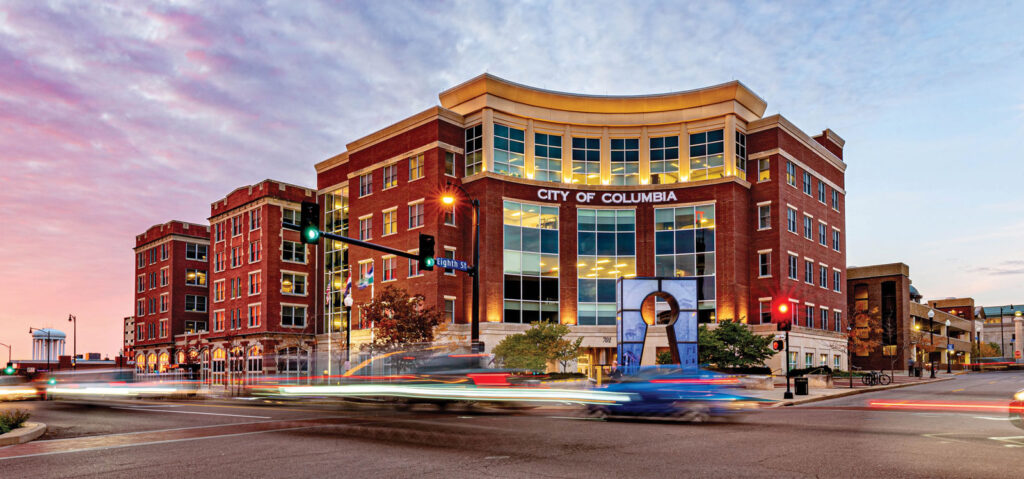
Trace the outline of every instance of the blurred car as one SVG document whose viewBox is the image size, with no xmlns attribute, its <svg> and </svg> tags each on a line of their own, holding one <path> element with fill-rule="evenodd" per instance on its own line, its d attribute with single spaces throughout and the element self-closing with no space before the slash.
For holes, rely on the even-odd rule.
<svg viewBox="0 0 1024 479">
<path fill-rule="evenodd" d="M 47 399 L 86 402 L 136 398 L 178 398 L 196 396 L 198 389 L 198 382 L 180 374 L 169 374 L 154 380 L 137 381 L 133 369 L 110 369 L 108 370 L 89 370 L 54 373 L 42 376 L 37 382 L 37 387 L 42 389 Z"/>
<path fill-rule="evenodd" d="M 1019 428 L 1024 429 L 1024 388 L 1014 394 L 1013 399 L 1010 403 L 1009 408 L 1009 418 L 1012 424 Z"/>
<path fill-rule="evenodd" d="M 771 401 L 736 394 L 730 387 L 738 387 L 739 381 L 737 377 L 705 370 L 687 371 L 675 366 L 655 366 L 642 368 L 634 375 L 622 376 L 618 382 L 609 384 L 602 390 L 628 395 L 631 400 L 603 405 L 588 405 L 587 412 L 592 417 L 653 417 L 670 418 L 692 422 L 703 422 L 715 417 L 723 417 L 753 411 Z"/>
<path fill-rule="evenodd" d="M 37 390 L 24 376 L 16 375 L 4 375 L 0 377 L 0 401 L 7 401 L 33 399 L 37 396 Z"/>
</svg>

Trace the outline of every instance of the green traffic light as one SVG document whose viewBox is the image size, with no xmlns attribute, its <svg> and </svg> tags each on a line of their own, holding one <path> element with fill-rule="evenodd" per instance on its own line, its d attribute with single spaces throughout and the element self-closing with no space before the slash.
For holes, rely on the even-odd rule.
<svg viewBox="0 0 1024 479">
<path fill-rule="evenodd" d="M 13 367 L 9 366 L 5 368 L 4 372 L 8 375 L 12 375 L 15 373 L 15 369 Z"/>
<path fill-rule="evenodd" d="M 49 385 L 55 385 L 57 381 L 56 378 L 51 378 L 53 377 L 49 378 L 47 382 L 48 382 Z"/>
<path fill-rule="evenodd" d="M 310 243 L 317 243 L 320 236 L 320 232 L 317 228 L 313 227 L 308 227 L 303 231 L 303 235 L 305 239 L 305 242 Z"/>
<path fill-rule="evenodd" d="M 432 257 L 427 257 L 425 260 L 425 262 L 428 267 L 433 267 L 435 264 L 435 259 Z"/>
</svg>

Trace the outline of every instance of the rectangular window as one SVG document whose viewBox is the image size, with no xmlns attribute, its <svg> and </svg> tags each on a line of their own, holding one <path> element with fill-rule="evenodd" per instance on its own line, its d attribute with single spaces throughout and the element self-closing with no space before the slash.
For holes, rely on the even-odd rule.
<svg viewBox="0 0 1024 479">
<path fill-rule="evenodd" d="M 144 333 L 144 329 L 143 324 L 136 324 L 136 340 L 142 341 L 145 338 Z"/>
<path fill-rule="evenodd" d="M 735 153 L 737 170 L 743 173 L 740 177 L 744 177 L 747 169 L 746 165 L 747 161 L 746 142 L 746 135 L 739 131 L 735 131 L 736 140 Z"/>
<path fill-rule="evenodd" d="M 819 222 L 818 235 L 819 244 L 823 246 L 828 246 L 828 241 L 826 231 L 827 233 L 827 228 L 825 223 Z"/>
<path fill-rule="evenodd" d="M 552 135 L 541 133 L 535 133 L 534 175 L 534 179 L 541 181 L 558 182 L 562 182 L 562 137 L 557 135 Z"/>
<path fill-rule="evenodd" d="M 445 247 L 444 257 L 450 259 L 455 259 L 455 248 L 449 247 Z M 444 274 L 450 276 L 455 276 L 455 270 L 451 269 L 444 269 Z"/>
<path fill-rule="evenodd" d="M 574 137 L 572 140 L 572 183 L 577 184 L 584 184 L 597 185 L 601 184 L 600 151 L 600 138 L 578 138 Z"/>
<path fill-rule="evenodd" d="M 772 321 L 772 317 L 771 304 L 769 300 L 760 300 L 759 305 L 759 315 L 761 324 L 770 324 Z"/>
<path fill-rule="evenodd" d="M 806 305 L 805 308 L 805 326 L 813 329 L 814 323 L 813 325 L 814 319 L 814 309 L 813 305 Z"/>
<path fill-rule="evenodd" d="M 476 125 L 465 130 L 465 176 L 470 176 L 484 171 L 484 167 L 482 151 L 483 147 L 482 138 L 482 125 Z"/>
<path fill-rule="evenodd" d="M 655 137 L 649 139 L 649 145 L 651 184 L 667 184 L 679 182 L 679 136 L 668 136 L 666 137 Z"/>
<path fill-rule="evenodd" d="M 238 267 L 244 264 L 244 258 L 242 250 L 240 246 L 235 246 L 231 248 L 231 267 L 233 268 Z"/>
<path fill-rule="evenodd" d="M 213 331 L 220 331 L 224 330 L 225 326 L 224 321 L 225 323 L 224 310 L 218 311 L 213 311 Z"/>
<path fill-rule="evenodd" d="M 161 250 L 160 248 L 161 254 L 161 260 L 167 260 L 169 255 L 169 251 L 168 244 L 167 245 L 166 243 L 161 245 Z"/>
<path fill-rule="evenodd" d="M 693 181 L 718 178 L 723 177 L 724 167 L 724 151 L 723 130 L 714 130 L 706 132 L 691 134 L 690 139 L 689 166 L 689 180 Z"/>
<path fill-rule="evenodd" d="M 833 330 L 837 332 L 841 330 L 841 313 L 838 311 L 833 311 Z M 838 355 L 836 363 L 838 368 Z"/>
<path fill-rule="evenodd" d="M 408 272 L 407 276 L 411 278 L 414 277 L 419 276 L 422 274 L 419 269 L 418 265 L 418 261 L 413 259 L 408 259 Z M 418 254 L 418 249 L 410 251 L 408 253 Z"/>
<path fill-rule="evenodd" d="M 149 285 L 150 289 L 154 289 L 158 287 L 158 273 L 156 272 L 152 272 L 149 276 Z"/>
<path fill-rule="evenodd" d="M 249 221 L 250 231 L 260 229 L 261 227 L 261 212 L 257 209 L 255 210 L 249 210 Z"/>
<path fill-rule="evenodd" d="M 697 279 L 698 307 L 698 321 L 704 323 L 714 322 L 716 308 L 715 227 L 715 206 L 712 204 L 655 209 L 655 276 L 674 277 L 693 277 Z M 655 302 L 656 311 L 663 306 L 667 307 L 667 303 Z"/>
<path fill-rule="evenodd" d="M 282 209 L 282 224 L 295 226 L 299 226 L 300 224 L 301 215 L 300 211 L 291 209 Z"/>
<path fill-rule="evenodd" d="M 758 176 L 757 181 L 760 182 L 770 181 L 771 177 L 770 166 L 770 159 L 766 158 L 758 159 Z"/>
<path fill-rule="evenodd" d="M 368 240 L 372 239 L 372 217 L 359 218 L 359 240 Z"/>
<path fill-rule="evenodd" d="M 382 236 L 392 235 L 397 233 L 397 209 L 391 209 L 383 212 L 383 231 Z"/>
<path fill-rule="evenodd" d="M 382 261 L 382 265 L 383 269 L 382 274 L 382 282 L 392 281 L 396 279 L 397 275 L 397 261 L 395 257 L 391 256 L 389 257 L 384 257 Z"/>
<path fill-rule="evenodd" d="M 807 196 L 812 196 L 812 184 L 811 175 L 806 170 L 803 174 L 803 191 Z"/>
<path fill-rule="evenodd" d="M 811 261 L 805 260 L 805 264 L 804 279 L 805 283 L 814 285 L 813 268 L 813 262 Z"/>
<path fill-rule="evenodd" d="M 832 229 L 832 250 L 839 252 L 840 250 L 840 231 L 837 229 Z"/>
<path fill-rule="evenodd" d="M 249 263 L 255 263 L 261 261 L 261 243 L 257 240 L 249 243 Z"/>
<path fill-rule="evenodd" d="M 231 229 L 231 233 L 232 237 L 242 235 L 242 222 L 240 216 L 235 216 L 230 219 Z"/>
<path fill-rule="evenodd" d="M 306 323 L 306 307 L 300 306 L 294 306 L 282 305 L 282 326 L 293 327 L 305 327 Z"/>
<path fill-rule="evenodd" d="M 221 222 L 214 225 L 214 230 L 215 242 L 219 242 L 224 240 L 224 224 L 225 223 Z"/>
<path fill-rule="evenodd" d="M 770 256 L 770 252 L 764 252 L 758 253 L 759 263 L 759 277 L 770 277 L 770 264 L 771 260 Z"/>
<path fill-rule="evenodd" d="M 819 318 L 820 324 L 820 328 L 824 330 L 828 330 L 828 309 L 823 307 L 820 311 Z"/>
<path fill-rule="evenodd" d="M 798 274 L 799 276 L 798 267 L 798 256 L 790 254 L 788 258 L 788 277 L 791 279 L 798 280 Z"/>
<path fill-rule="evenodd" d="M 819 286 L 823 288 L 827 288 L 828 272 L 826 266 L 819 266 Z"/>
<path fill-rule="evenodd" d="M 169 271 L 168 267 L 165 267 L 161 269 L 160 274 L 160 286 L 167 286 L 169 281 Z"/>
<path fill-rule="evenodd" d="M 831 208 L 837 211 L 839 210 L 839 194 L 837 190 L 836 189 L 832 189 L 831 194 Z"/>
<path fill-rule="evenodd" d="M 158 260 L 158 251 L 154 248 L 149 250 L 149 264 L 155 264 Z"/>
<path fill-rule="evenodd" d="M 833 270 L 833 291 L 837 292 L 841 292 L 841 281 L 840 283 L 841 275 L 839 270 Z"/>
<path fill-rule="evenodd" d="M 251 296 L 260 294 L 261 290 L 261 272 L 258 271 L 249 273 L 248 278 L 248 294 Z"/>
<path fill-rule="evenodd" d="M 186 243 L 186 259 L 188 260 L 207 261 L 207 245 L 196 244 L 192 243 Z"/>
<path fill-rule="evenodd" d="M 282 294 L 302 296 L 306 295 L 306 276 L 301 274 L 289 273 L 282 273 L 282 283 L 281 292 Z"/>
<path fill-rule="evenodd" d="M 185 311 L 194 312 L 206 312 L 207 308 L 207 300 L 206 296 L 192 295 L 185 295 Z"/>
<path fill-rule="evenodd" d="M 225 287 L 226 285 L 223 279 L 214 283 L 214 302 L 220 302 L 224 301 L 225 297 Z"/>
<path fill-rule="evenodd" d="M 167 337 L 167 321 L 163 320 L 159 322 L 159 334 L 161 338 L 166 337 Z"/>
<path fill-rule="evenodd" d="M 200 286 L 205 287 L 207 284 L 207 270 L 191 269 L 186 269 L 186 285 L 195 286 Z"/>
<path fill-rule="evenodd" d="M 626 138 L 624 139 L 611 139 L 611 185 L 639 185 L 639 139 L 633 138 Z"/>
<path fill-rule="evenodd" d="M 388 166 L 383 167 L 383 179 L 382 190 L 386 190 L 397 186 L 397 164 L 393 164 Z"/>
<path fill-rule="evenodd" d="M 139 275 L 137 278 L 137 292 L 144 292 L 146 288 L 145 287 L 145 280 L 146 276 L 143 274 L 144 275 Z"/>
<path fill-rule="evenodd" d="M 813 240 L 813 236 L 812 217 L 805 215 L 804 218 L 804 237 L 809 240 Z"/>
<path fill-rule="evenodd" d="M 423 169 L 424 163 L 424 156 L 421 154 L 409 158 L 408 162 L 409 166 L 409 182 L 423 177 L 424 175 Z"/>
<path fill-rule="evenodd" d="M 444 224 L 448 226 L 456 226 L 455 219 L 455 205 L 448 206 L 444 210 Z"/>
<path fill-rule="evenodd" d="M 455 323 L 455 300 L 452 298 L 447 298 L 447 296 L 444 300 L 444 318 L 450 323 Z"/>
<path fill-rule="evenodd" d="M 137 266 L 138 268 L 142 268 L 146 265 L 145 254 L 143 253 L 137 253 Z"/>
<path fill-rule="evenodd" d="M 372 172 L 359 176 L 359 197 L 363 197 L 372 194 Z"/>
<path fill-rule="evenodd" d="M 525 135 L 523 130 L 495 123 L 494 128 L 494 172 L 501 174 L 519 178 L 525 177 Z"/>
<path fill-rule="evenodd" d="M 445 152 L 444 161 L 444 174 L 447 176 L 455 177 L 455 154 L 451 152 Z"/>
<path fill-rule="evenodd" d="M 587 209 L 579 208 L 577 214 L 577 325 L 615 325 L 617 293 L 615 285 L 619 278 L 631 278 L 636 276 L 636 212 L 632 209 Z M 523 205 L 524 212 L 529 210 L 528 205 Z M 546 265 L 550 262 L 542 258 L 542 262 Z M 526 237 L 524 232 L 524 250 Z"/>
<path fill-rule="evenodd" d="M 808 368 L 813 367 L 813 353 L 805 353 L 805 356 L 804 367 Z"/>
<path fill-rule="evenodd" d="M 758 205 L 758 216 L 759 220 L 758 229 L 761 230 L 766 230 L 771 228 L 770 219 L 771 205 Z"/>
<path fill-rule="evenodd" d="M 248 327 L 252 328 L 261 326 L 261 305 L 248 305 Z"/>
<path fill-rule="evenodd" d="M 791 207 L 787 207 L 787 230 L 793 233 L 797 233 L 797 210 Z"/>
<path fill-rule="evenodd" d="M 796 178 L 795 165 L 791 161 L 787 161 L 786 168 L 786 180 L 788 185 L 795 187 L 796 185 Z"/>
<path fill-rule="evenodd" d="M 225 253 L 222 251 L 216 253 L 214 261 L 214 272 L 220 272 L 225 270 Z"/>
<path fill-rule="evenodd" d="M 168 309 L 168 295 L 165 294 L 160 296 L 160 312 L 162 313 L 167 311 Z"/>
<path fill-rule="evenodd" d="M 282 242 L 282 261 L 306 264 L 306 243 L 294 242 L 286 240 Z"/>
<path fill-rule="evenodd" d="M 510 323 L 525 323 L 546 320 L 558 323 L 559 287 L 559 233 L 558 229 L 559 207 L 547 206 L 509 201 L 503 203 L 503 321 Z"/>
<path fill-rule="evenodd" d="M 826 187 L 823 181 L 819 180 L 818 185 L 818 201 L 824 204 L 826 203 Z"/>
<path fill-rule="evenodd" d="M 424 226 L 424 205 L 421 201 L 417 203 L 408 206 L 409 212 L 409 229 L 420 227 Z"/>
</svg>

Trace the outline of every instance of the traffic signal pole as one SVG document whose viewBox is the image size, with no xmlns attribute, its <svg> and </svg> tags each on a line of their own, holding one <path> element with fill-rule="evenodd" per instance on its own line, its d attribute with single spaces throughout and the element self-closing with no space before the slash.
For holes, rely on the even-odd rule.
<svg viewBox="0 0 1024 479">
<path fill-rule="evenodd" d="M 793 399 L 794 397 L 791 391 L 790 386 L 790 363 L 789 359 L 790 355 L 790 351 L 789 328 L 785 332 L 786 336 L 785 341 L 785 356 L 784 360 L 786 365 L 786 386 L 787 388 L 784 394 L 784 399 Z"/>
<path fill-rule="evenodd" d="M 419 255 L 381 245 L 360 240 L 328 232 L 320 231 L 320 237 L 329 239 L 386 253 L 414 260 L 419 260 Z M 290 224 L 283 224 L 284 228 L 302 232 L 302 227 Z"/>
</svg>

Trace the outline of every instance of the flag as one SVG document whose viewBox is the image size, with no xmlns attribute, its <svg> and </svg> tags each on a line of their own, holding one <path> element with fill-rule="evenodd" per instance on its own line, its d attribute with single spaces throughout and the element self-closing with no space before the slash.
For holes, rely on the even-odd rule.
<svg viewBox="0 0 1024 479">
<path fill-rule="evenodd" d="M 343 298 L 351 295 L 352 283 L 352 278 L 350 273 L 347 278 L 346 284 L 344 289 L 344 293 L 342 296 Z"/>
<path fill-rule="evenodd" d="M 372 263 L 366 271 L 364 276 L 359 280 L 358 285 L 359 288 L 362 289 L 374 283 L 374 271 Z"/>
</svg>

